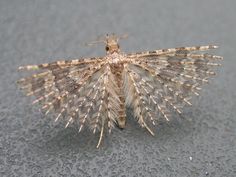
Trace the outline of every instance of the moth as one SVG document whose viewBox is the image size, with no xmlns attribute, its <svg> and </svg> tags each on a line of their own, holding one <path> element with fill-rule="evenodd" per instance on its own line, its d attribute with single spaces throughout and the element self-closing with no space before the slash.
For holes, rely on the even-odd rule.
<svg viewBox="0 0 236 177">
<path fill-rule="evenodd" d="M 163 119 L 169 122 L 172 111 L 181 114 L 181 109 L 186 105 L 191 105 L 191 99 L 193 95 L 198 95 L 202 85 L 208 82 L 209 78 L 215 74 L 214 67 L 220 66 L 218 61 L 223 59 L 222 57 L 205 53 L 205 51 L 218 48 L 214 45 L 172 48 L 126 54 L 121 51 L 118 42 L 120 39 L 128 37 L 126 35 L 118 36 L 111 34 L 89 44 L 104 43 L 105 45 L 106 55 L 103 57 L 85 58 L 57 61 L 49 63 L 34 65 L 20 66 L 18 70 L 31 70 L 35 72 L 33 75 L 23 78 L 18 81 L 20 88 L 24 90 L 28 96 L 32 95 L 36 97 L 32 104 L 39 103 L 46 114 L 52 110 L 56 115 L 55 121 L 64 118 L 67 122 L 65 127 L 74 122 L 78 126 L 79 132 L 87 126 L 94 133 L 99 132 L 100 136 L 97 145 L 97 149 L 100 145 L 105 132 L 110 132 L 116 125 L 121 129 L 125 128 L 126 122 L 126 107 L 132 108 L 134 116 L 141 127 L 145 128 L 151 135 L 154 135 L 153 126 Z"/>
</svg>

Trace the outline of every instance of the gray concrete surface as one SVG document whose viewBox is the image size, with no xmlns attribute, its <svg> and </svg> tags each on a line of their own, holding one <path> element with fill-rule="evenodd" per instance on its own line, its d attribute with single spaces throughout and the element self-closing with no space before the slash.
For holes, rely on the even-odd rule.
<svg viewBox="0 0 236 177">
<path fill-rule="evenodd" d="M 236 76 L 236 0 L 215 0 L 201 1 L 189 0 L 171 1 L 123 0 L 108 1 L 104 0 L 96 1 L 89 0 L 83 1 L 71 0 L 67 1 L 61 0 L 0 0 L 0 7 L 0 145 L 0 176 L 4 177 L 39 176 L 63 176 L 67 177 L 88 176 L 129 176 L 190 177 L 201 176 L 232 177 L 236 176 L 236 147 L 235 143 L 236 135 L 236 84 L 235 80 Z M 127 127 L 123 132 L 117 129 L 110 135 L 106 137 L 100 149 L 95 148 L 98 136 L 94 136 L 86 132 L 79 134 L 76 126 L 64 129 L 65 122 L 54 124 L 51 114 L 45 117 L 36 107 L 30 105 L 30 99 L 26 98 L 17 88 L 15 81 L 24 75 L 15 70 L 20 65 L 39 63 L 53 61 L 60 58 L 75 58 L 83 56 L 95 56 L 104 54 L 104 46 L 84 47 L 83 43 L 96 39 L 97 36 L 112 32 L 120 34 L 129 33 L 129 38 L 121 42 L 122 49 L 127 52 L 139 51 L 180 46 L 206 44 L 212 43 L 222 46 L 216 53 L 225 57 L 223 65 L 218 71 L 218 75 L 202 92 L 201 97 L 194 99 L 194 106 L 184 109 L 184 117 L 189 119 L 177 119 L 168 124 L 164 123 L 156 127 L 156 136 L 152 137 L 144 130 L 139 127 L 130 114 Z"/>
</svg>

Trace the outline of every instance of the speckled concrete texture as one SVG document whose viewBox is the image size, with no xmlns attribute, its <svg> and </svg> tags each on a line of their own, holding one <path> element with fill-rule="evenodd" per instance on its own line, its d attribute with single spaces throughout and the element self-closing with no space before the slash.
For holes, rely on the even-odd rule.
<svg viewBox="0 0 236 177">
<path fill-rule="evenodd" d="M 236 64 L 236 0 L 212 0 L 204 1 L 188 0 L 172 1 L 150 0 L 101 0 L 97 1 L 89 0 L 49 0 L 0 0 L 0 177 L 41 177 L 115 176 L 199 177 L 209 176 L 214 177 L 232 177 L 236 176 Z M 129 33 L 129 38 L 120 42 L 122 49 L 126 52 L 130 52 L 172 47 L 210 44 L 216 44 L 221 46 L 215 53 L 224 56 L 223 66 L 219 69 L 217 77 L 211 80 L 210 84 L 205 86 L 200 97 L 194 99 L 194 106 L 185 108 L 182 119 L 174 115 L 175 119 L 168 124 L 163 122 L 155 128 L 156 136 L 152 137 L 138 125 L 129 111 L 127 128 L 123 130 L 115 129 L 110 136 L 106 135 L 100 149 L 95 148 L 99 135 L 93 135 L 86 131 L 79 134 L 76 124 L 64 130 L 65 122 L 54 123 L 52 115 L 45 116 L 39 111 L 39 107 L 30 105 L 31 99 L 24 96 L 17 88 L 15 81 L 25 74 L 17 72 L 17 67 L 21 65 L 47 62 L 62 58 L 75 58 L 87 56 L 99 56 L 104 55 L 104 46 L 85 47 L 84 43 L 94 40 L 97 36 L 113 32 L 119 34 Z"/>
</svg>

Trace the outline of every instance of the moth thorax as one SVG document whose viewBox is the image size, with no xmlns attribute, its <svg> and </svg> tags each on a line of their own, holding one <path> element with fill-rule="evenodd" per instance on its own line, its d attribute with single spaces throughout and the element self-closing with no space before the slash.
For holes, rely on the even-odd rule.
<svg viewBox="0 0 236 177">
<path fill-rule="evenodd" d="M 122 55 L 117 52 L 113 51 L 115 52 L 109 53 L 109 55 L 107 55 L 108 62 L 111 64 L 117 64 L 118 63 L 123 59 Z"/>
</svg>

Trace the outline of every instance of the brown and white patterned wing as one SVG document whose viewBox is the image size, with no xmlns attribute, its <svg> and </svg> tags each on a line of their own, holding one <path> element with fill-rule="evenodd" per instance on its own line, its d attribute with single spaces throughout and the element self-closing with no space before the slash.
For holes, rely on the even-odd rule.
<svg viewBox="0 0 236 177">
<path fill-rule="evenodd" d="M 35 65 L 31 65 L 20 67 L 19 66 L 19 70 L 33 70 L 37 72 L 37 73 L 25 78 L 18 80 L 18 83 L 23 90 L 25 90 L 26 94 L 30 96 L 30 95 L 34 95 L 37 99 L 32 103 L 40 103 L 43 105 L 43 109 L 53 108 L 57 111 L 61 106 L 59 105 L 63 104 L 66 99 L 73 94 L 78 94 L 77 90 L 85 85 L 90 79 L 94 73 L 101 69 L 102 63 L 95 65 L 93 64 L 89 65 L 78 60 L 72 60 L 70 61 L 59 61 L 47 64 Z"/>
<path fill-rule="evenodd" d="M 76 121 L 80 127 L 79 132 L 86 125 L 93 130 L 94 134 L 97 130 L 101 132 L 98 147 L 100 144 L 103 132 L 105 127 L 108 127 L 109 131 L 110 131 L 116 121 L 119 108 L 119 100 L 117 96 L 116 84 L 110 81 L 114 80 L 109 68 L 102 59 L 99 59 L 86 62 L 79 60 L 63 61 L 40 65 L 34 65 L 22 67 L 18 69 L 35 70 L 40 72 L 30 76 L 19 80 L 18 83 L 22 89 L 26 92 L 27 95 L 34 95 L 37 99 L 32 103 L 39 103 L 42 105 L 42 109 L 47 113 L 53 109 L 57 114 L 55 121 L 64 116 L 67 120 L 66 128 L 72 122 Z"/>
<path fill-rule="evenodd" d="M 216 48 L 216 46 L 201 46 L 197 47 L 184 47 L 172 49 L 166 49 L 149 52 L 139 53 L 137 55 L 133 54 L 127 56 L 131 59 L 131 63 L 125 65 L 126 74 L 124 74 L 125 79 L 127 104 L 133 106 L 135 114 L 142 126 L 147 128 L 152 135 L 153 133 L 149 127 L 150 123 L 154 124 L 159 119 L 156 115 L 160 115 L 168 121 L 172 110 L 181 113 L 181 109 L 185 105 L 191 105 L 190 100 L 193 94 L 199 95 L 199 91 L 204 83 L 207 83 L 209 78 L 215 74 L 213 67 L 221 65 L 216 62 L 222 59 L 222 57 L 208 54 L 197 53 L 197 51 L 202 51 Z"/>
</svg>

